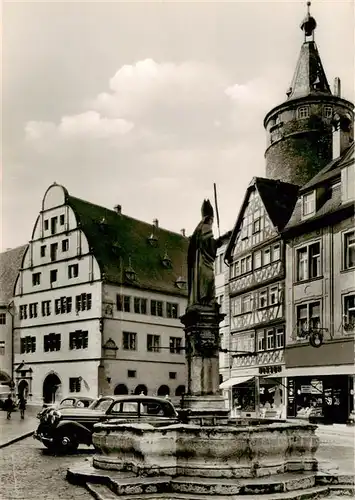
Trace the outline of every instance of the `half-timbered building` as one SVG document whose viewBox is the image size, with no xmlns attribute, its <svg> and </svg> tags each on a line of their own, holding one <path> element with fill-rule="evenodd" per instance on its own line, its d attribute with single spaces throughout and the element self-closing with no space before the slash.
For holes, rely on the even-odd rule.
<svg viewBox="0 0 355 500">
<path fill-rule="evenodd" d="M 280 233 L 291 215 L 297 196 L 298 187 L 292 184 L 261 178 L 254 178 L 248 188 L 225 255 L 226 261 L 229 267 L 228 292 L 228 307 L 230 330 L 230 348 L 232 359 L 230 378 L 221 384 L 221 388 L 232 391 L 231 397 L 233 408 L 248 416 L 260 413 L 263 407 L 276 406 L 278 411 L 282 409 L 284 400 L 280 384 L 272 380 L 265 380 L 263 376 L 274 374 L 276 378 L 284 363 L 284 334 L 285 330 L 284 287 L 285 270 L 284 261 L 284 248 Z"/>
</svg>

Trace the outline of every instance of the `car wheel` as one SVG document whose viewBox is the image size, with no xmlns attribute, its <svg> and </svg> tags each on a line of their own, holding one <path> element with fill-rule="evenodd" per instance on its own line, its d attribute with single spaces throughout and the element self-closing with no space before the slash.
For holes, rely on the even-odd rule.
<svg viewBox="0 0 355 500">
<path fill-rule="evenodd" d="M 55 449 L 60 452 L 63 453 L 71 453 L 75 451 L 78 447 L 79 443 L 74 433 L 73 433 L 69 431 L 63 431 L 56 437 L 55 442 Z"/>
</svg>

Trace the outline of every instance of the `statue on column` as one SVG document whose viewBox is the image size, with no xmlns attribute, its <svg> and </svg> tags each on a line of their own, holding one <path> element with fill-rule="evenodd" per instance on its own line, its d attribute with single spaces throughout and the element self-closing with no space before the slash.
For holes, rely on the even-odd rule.
<svg viewBox="0 0 355 500">
<path fill-rule="evenodd" d="M 215 306 L 216 302 L 215 291 L 214 263 L 218 246 L 220 246 L 219 241 L 214 239 L 212 227 L 214 218 L 213 208 L 209 200 L 204 200 L 201 210 L 202 214 L 202 219 L 191 236 L 188 251 L 188 306 L 200 305 L 203 306 Z"/>
</svg>

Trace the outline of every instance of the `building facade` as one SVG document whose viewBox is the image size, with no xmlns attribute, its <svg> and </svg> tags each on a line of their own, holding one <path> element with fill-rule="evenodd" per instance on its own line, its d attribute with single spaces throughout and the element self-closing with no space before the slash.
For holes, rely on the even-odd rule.
<svg viewBox="0 0 355 500">
<path fill-rule="evenodd" d="M 281 413 L 285 413 L 285 396 L 278 375 L 284 364 L 284 340 L 285 330 L 284 285 L 285 272 L 284 257 L 284 246 L 280 233 L 293 209 L 298 190 L 298 186 L 260 178 L 254 178 L 248 189 L 225 255 L 229 268 L 228 291 L 229 304 L 230 350 L 232 357 L 230 376 L 220 387 L 231 391 L 230 397 L 233 411 L 244 416 L 260 415 L 265 410 L 273 410 Z M 274 378 L 267 380 L 266 376 L 272 374 Z"/>
<path fill-rule="evenodd" d="M 74 392 L 93 397 L 107 393 L 119 393 L 179 394 L 183 392 L 186 377 L 183 332 L 179 318 L 186 306 L 186 271 L 187 237 L 159 228 L 158 221 L 148 224 L 122 214 L 120 207 L 110 210 L 71 196 L 64 187 L 54 184 L 47 189 L 16 283 L 14 299 L 14 370 L 17 393 L 23 393 L 35 403 L 55 401 Z"/>
<path fill-rule="evenodd" d="M 342 156 L 335 159 L 302 188 L 293 215 L 285 230 L 288 266 L 286 276 L 287 330 L 286 371 L 288 378 L 288 417 L 311 417 L 320 421 L 345 423 L 354 408 L 354 344 L 355 322 L 355 223 L 354 215 L 355 183 L 354 143 Z M 318 349 L 309 344 L 313 333 L 316 337 L 316 345 L 322 344 Z"/>
</svg>

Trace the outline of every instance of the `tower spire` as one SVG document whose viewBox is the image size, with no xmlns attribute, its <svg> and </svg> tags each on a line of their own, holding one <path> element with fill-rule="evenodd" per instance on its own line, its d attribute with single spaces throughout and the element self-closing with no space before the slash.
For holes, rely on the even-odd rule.
<svg viewBox="0 0 355 500">
<path fill-rule="evenodd" d="M 311 37 L 311 41 L 314 41 L 314 32 L 316 28 L 317 24 L 315 19 L 311 16 L 310 11 L 311 2 L 307 0 L 307 12 L 306 16 L 302 22 L 300 26 L 301 30 L 305 31 L 304 32 L 305 42 L 310 40 L 306 40 L 310 37 Z"/>
</svg>

